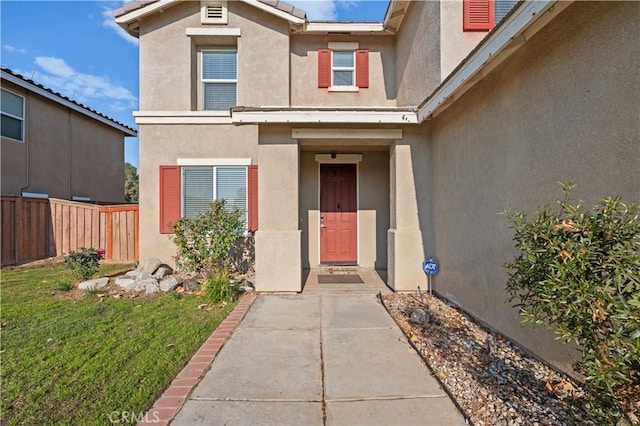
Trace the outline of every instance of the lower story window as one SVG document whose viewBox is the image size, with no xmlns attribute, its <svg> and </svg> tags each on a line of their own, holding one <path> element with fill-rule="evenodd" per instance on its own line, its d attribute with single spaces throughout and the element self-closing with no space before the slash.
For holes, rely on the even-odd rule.
<svg viewBox="0 0 640 426">
<path fill-rule="evenodd" d="M 243 212 L 242 220 L 246 223 L 247 198 L 247 167 L 197 167 L 182 167 L 182 174 L 183 193 L 182 202 L 182 217 L 193 218 L 198 214 L 207 211 L 211 202 L 217 199 L 224 199 L 228 207 L 237 208 Z"/>
<path fill-rule="evenodd" d="M 243 213 L 241 217 L 248 230 L 254 233 L 258 228 L 258 172 L 257 165 L 239 166 L 195 166 L 165 165 L 160 167 L 159 173 L 160 195 L 159 199 L 160 227 L 160 233 L 171 233 L 171 224 L 182 217 L 193 218 L 198 214 L 208 211 L 211 202 L 217 199 L 224 199 L 228 207 L 237 208 Z"/>
</svg>

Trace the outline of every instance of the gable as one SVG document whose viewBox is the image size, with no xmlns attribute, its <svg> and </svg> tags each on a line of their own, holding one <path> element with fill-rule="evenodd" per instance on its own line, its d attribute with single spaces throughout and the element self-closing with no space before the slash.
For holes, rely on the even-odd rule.
<svg viewBox="0 0 640 426">
<path fill-rule="evenodd" d="M 116 22 L 131 35 L 137 37 L 138 35 L 139 21 L 143 18 L 161 13 L 169 8 L 185 2 L 181 0 L 136 0 L 126 4 L 122 7 L 113 11 Z M 254 0 L 236 0 L 238 1 L 282 19 L 288 22 L 292 25 L 303 25 L 306 21 L 306 13 L 302 10 L 282 1 Z M 206 20 L 212 17 L 206 12 L 203 23 L 215 23 L 214 21 Z M 217 7 L 214 14 L 217 17 L 224 14 L 224 10 L 217 11 Z"/>
</svg>

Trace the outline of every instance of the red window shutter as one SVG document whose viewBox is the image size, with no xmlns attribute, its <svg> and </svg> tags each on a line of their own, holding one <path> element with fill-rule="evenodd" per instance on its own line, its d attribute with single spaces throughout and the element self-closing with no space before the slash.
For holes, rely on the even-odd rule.
<svg viewBox="0 0 640 426">
<path fill-rule="evenodd" d="M 485 30 L 484 31 L 492 29 L 494 25 L 494 0 L 463 0 L 463 29 L 466 30 Z"/>
<path fill-rule="evenodd" d="M 355 54 L 356 62 L 355 60 L 356 80 L 356 86 L 360 88 L 369 88 L 369 51 L 365 49 L 355 50 Z"/>
<path fill-rule="evenodd" d="M 181 218 L 181 197 L 180 193 L 181 185 L 181 170 L 180 166 L 160 166 L 159 176 L 160 184 L 160 233 L 170 233 L 169 224 Z"/>
<path fill-rule="evenodd" d="M 254 233 L 258 228 L 258 165 L 250 165 L 248 168 L 248 212 L 247 216 L 248 230 Z"/>
<path fill-rule="evenodd" d="M 318 88 L 326 88 L 330 87 L 331 83 L 331 49 L 318 49 Z"/>
</svg>

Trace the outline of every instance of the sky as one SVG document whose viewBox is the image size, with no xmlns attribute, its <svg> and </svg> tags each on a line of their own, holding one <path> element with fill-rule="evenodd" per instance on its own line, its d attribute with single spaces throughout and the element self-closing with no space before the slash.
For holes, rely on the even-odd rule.
<svg viewBox="0 0 640 426">
<path fill-rule="evenodd" d="M 66 96 L 132 127 L 137 129 L 132 113 L 138 110 L 138 42 L 118 26 L 113 19 L 112 10 L 121 6 L 124 1 L 46 1 L 0 0 L 0 64 Z M 377 21 L 382 21 L 388 5 L 388 0 L 286 0 L 290 3 L 306 11 L 308 20 Z M 125 160 L 138 168 L 138 138 L 125 138 Z"/>
</svg>

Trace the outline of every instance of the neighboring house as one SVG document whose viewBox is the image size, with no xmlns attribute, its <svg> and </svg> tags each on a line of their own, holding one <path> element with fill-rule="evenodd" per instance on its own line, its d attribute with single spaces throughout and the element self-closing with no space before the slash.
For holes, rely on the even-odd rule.
<svg viewBox="0 0 640 426">
<path fill-rule="evenodd" d="M 396 291 L 427 287 L 421 263 L 426 256 L 436 256 L 441 266 L 434 285 L 440 293 L 484 321 L 559 366 L 567 366 L 569 355 L 545 333 L 520 326 L 517 312 L 505 304 L 503 263 L 514 256 L 509 225 L 498 213 L 506 207 L 529 210 L 560 195 L 558 181 L 572 180 L 579 185 L 577 195 L 590 203 L 605 195 L 619 194 L 631 201 L 640 200 L 639 2 L 524 1 L 508 13 L 504 12 L 515 2 L 483 1 L 391 1 L 383 23 L 347 22 L 308 22 L 303 11 L 276 0 L 204 1 L 135 1 L 114 12 L 117 22 L 140 41 L 140 110 L 134 114 L 140 129 L 140 162 L 141 256 L 169 260 L 176 253 L 167 226 L 172 220 L 201 211 L 214 198 L 223 197 L 247 211 L 248 230 L 255 231 L 256 289 L 262 291 L 301 291 L 303 269 L 338 263 L 388 270 L 388 285 Z"/>
<path fill-rule="evenodd" d="M 49 89 L 2 66 L 1 73 L 1 149 L 2 153 L 1 168 L 1 195 L 17 195 L 111 202 L 124 202 L 124 138 L 137 135 L 136 130 Z"/>
</svg>

